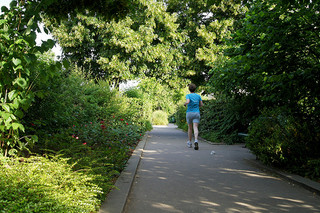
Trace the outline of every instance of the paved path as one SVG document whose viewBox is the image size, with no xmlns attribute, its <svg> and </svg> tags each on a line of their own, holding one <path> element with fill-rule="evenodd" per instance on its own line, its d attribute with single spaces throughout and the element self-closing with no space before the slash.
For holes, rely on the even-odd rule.
<svg viewBox="0 0 320 213">
<path fill-rule="evenodd" d="M 242 145 L 213 145 L 200 141 L 198 151 L 186 147 L 187 133 L 172 127 L 154 127 L 142 147 L 138 147 L 135 152 L 141 150 L 139 155 L 135 154 L 129 162 L 127 170 L 120 176 L 118 186 L 120 190 L 114 190 L 101 208 L 100 213 L 110 212 L 114 213 L 118 212 L 133 213 L 187 213 L 191 212 L 202 213 L 216 212 L 220 213 L 249 212 L 297 212 L 301 213 L 310 212 L 320 212 L 320 197 L 305 189 L 282 179 L 256 166 L 255 157 Z M 211 154 L 213 150 L 216 154 Z"/>
</svg>

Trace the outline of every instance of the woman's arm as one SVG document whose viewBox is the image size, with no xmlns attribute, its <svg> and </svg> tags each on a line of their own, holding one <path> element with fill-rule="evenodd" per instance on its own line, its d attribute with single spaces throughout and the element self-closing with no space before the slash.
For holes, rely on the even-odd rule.
<svg viewBox="0 0 320 213">
<path fill-rule="evenodd" d="M 199 107 L 202 107 L 203 105 L 203 101 L 200 101 L 199 103 Z"/>
<path fill-rule="evenodd" d="M 190 99 L 187 99 L 185 103 L 184 102 L 184 106 L 188 105 L 190 103 Z"/>
</svg>

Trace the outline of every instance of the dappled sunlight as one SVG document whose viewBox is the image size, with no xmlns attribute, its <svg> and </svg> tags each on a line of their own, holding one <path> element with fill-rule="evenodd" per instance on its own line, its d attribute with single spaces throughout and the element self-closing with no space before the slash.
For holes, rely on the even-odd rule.
<svg viewBox="0 0 320 213">
<path fill-rule="evenodd" d="M 304 203 L 304 201 L 293 199 L 288 198 L 280 197 L 271 196 L 272 199 L 275 199 L 288 201 L 298 203 Z"/>
<path fill-rule="evenodd" d="M 175 207 L 167 204 L 161 203 L 156 203 L 152 204 L 152 206 L 158 209 L 160 209 L 164 211 L 165 212 L 170 212 L 183 213 L 183 211 L 175 209 Z"/>
<path fill-rule="evenodd" d="M 158 177 L 158 179 L 163 180 L 167 180 L 167 178 L 165 177 Z"/>
<path fill-rule="evenodd" d="M 232 213 L 243 212 L 243 210 L 232 208 L 227 208 L 225 212 L 228 213 Z"/>
<path fill-rule="evenodd" d="M 293 189 L 293 186 L 277 177 L 270 175 L 255 167 L 253 167 L 248 163 L 248 159 L 256 159 L 247 149 L 243 149 L 241 145 L 229 146 L 221 145 L 215 146 L 201 142 L 199 151 L 187 148 L 185 144 L 185 134 L 166 132 L 159 128 L 153 133 L 143 153 L 136 185 L 140 194 L 139 201 L 143 203 L 143 207 L 135 207 L 138 212 L 168 212 L 213 212 L 235 213 L 242 212 L 258 213 L 281 212 L 317 212 L 320 208 L 320 201 L 318 205 L 317 200 L 313 200 L 312 195 L 306 193 L 309 198 L 301 197 L 299 189 Z M 212 150 L 216 151 L 214 155 L 211 154 Z M 289 193 L 296 193 L 293 195 Z"/>
<path fill-rule="evenodd" d="M 201 201 L 199 202 L 205 205 L 212 206 L 217 207 L 215 206 L 220 206 L 222 205 L 209 201 Z"/>
<path fill-rule="evenodd" d="M 144 153 L 157 153 L 159 151 L 153 150 L 144 150 Z"/>
<path fill-rule="evenodd" d="M 255 206 L 247 203 L 241 202 L 235 202 L 235 204 L 246 207 L 247 208 L 251 210 L 254 210 L 254 212 L 258 212 L 259 209 L 259 211 L 264 210 L 264 211 L 268 210 L 268 209 Z"/>
<path fill-rule="evenodd" d="M 258 172 L 260 173 L 246 170 L 231 169 L 225 168 L 221 168 L 222 172 L 221 170 L 220 173 L 237 173 L 251 177 L 260 178 L 276 179 L 278 180 L 279 178 L 274 177 L 264 174 L 266 173 Z"/>
<path fill-rule="evenodd" d="M 146 157 L 142 156 L 141 159 L 152 160 L 156 160 L 156 158 L 150 157 Z"/>
</svg>

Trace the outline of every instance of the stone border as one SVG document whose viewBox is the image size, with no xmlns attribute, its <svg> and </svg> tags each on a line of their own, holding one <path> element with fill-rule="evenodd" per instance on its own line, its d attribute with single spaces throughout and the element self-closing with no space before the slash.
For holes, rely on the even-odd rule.
<svg viewBox="0 0 320 213">
<path fill-rule="evenodd" d="M 144 148 L 149 136 L 148 137 L 148 133 L 146 133 L 142 140 L 139 143 L 129 159 L 126 168 L 122 171 L 115 184 L 116 188 L 111 191 L 108 195 L 106 199 L 102 204 L 101 209 L 100 207 L 99 213 L 122 213 L 126 204 L 127 198 L 130 192 L 136 173 L 138 166 L 139 165 Z"/>
</svg>

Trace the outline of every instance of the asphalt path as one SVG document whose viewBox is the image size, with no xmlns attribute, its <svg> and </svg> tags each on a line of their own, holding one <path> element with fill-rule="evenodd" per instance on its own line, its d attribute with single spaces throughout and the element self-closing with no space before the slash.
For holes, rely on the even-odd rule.
<svg viewBox="0 0 320 213">
<path fill-rule="evenodd" d="M 199 141 L 199 151 L 186 147 L 187 134 L 173 126 L 167 127 L 154 127 L 147 138 L 128 194 L 126 198 L 124 210 L 125 213 L 155 213 L 166 212 L 185 213 L 194 212 L 201 213 L 224 212 L 228 213 L 241 212 L 295 212 L 299 213 L 312 212 L 320 212 L 320 197 L 314 193 L 275 175 L 265 171 L 254 164 L 255 156 L 242 145 L 213 145 L 203 141 Z"/>
</svg>

